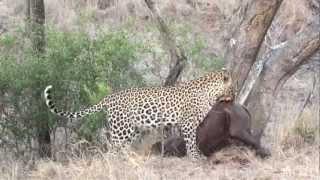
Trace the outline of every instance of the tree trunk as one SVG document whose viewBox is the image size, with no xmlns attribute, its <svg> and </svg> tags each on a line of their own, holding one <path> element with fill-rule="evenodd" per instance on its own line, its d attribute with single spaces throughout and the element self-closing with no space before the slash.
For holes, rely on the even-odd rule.
<svg viewBox="0 0 320 180">
<path fill-rule="evenodd" d="M 310 58 L 313 55 L 319 50 L 320 46 L 320 35 L 318 31 L 320 26 L 310 25 L 304 30 L 306 31 L 301 32 L 295 37 L 287 42 L 287 45 L 281 48 L 274 50 L 268 59 L 263 67 L 261 74 L 258 78 L 257 82 L 254 85 L 252 91 L 244 102 L 247 106 L 251 109 L 253 118 L 260 122 L 256 126 L 263 128 L 267 122 L 269 122 L 274 102 L 276 101 L 279 90 L 287 80 L 289 78 L 297 71 L 300 66 L 306 63 Z"/>
<path fill-rule="evenodd" d="M 25 30 L 28 37 L 29 37 L 30 33 L 28 32 L 30 32 L 30 28 L 31 14 L 31 0 L 24 0 L 26 1 L 25 4 L 26 2 L 25 17 L 25 25 L 26 23 L 25 28 Z"/>
<path fill-rule="evenodd" d="M 29 26 L 31 29 L 30 33 L 30 37 L 32 42 L 32 46 L 35 54 L 40 57 L 44 54 L 45 50 L 46 41 L 45 40 L 45 26 L 44 28 L 45 20 L 45 13 L 44 0 L 27 0 L 27 6 L 30 8 L 27 11 L 26 15 L 27 15 L 27 19 L 31 19 L 30 26 Z M 37 125 L 37 136 L 39 147 L 39 156 L 42 158 L 49 158 L 52 156 L 51 149 L 50 128 L 49 127 L 48 120 L 46 119 L 40 119 Z M 28 17 L 29 14 L 30 17 Z"/>
<path fill-rule="evenodd" d="M 252 66 L 255 61 L 261 45 L 275 15 L 283 0 L 255 0 L 250 5 L 245 13 L 245 16 L 243 20 L 231 41 L 230 46 L 227 51 L 225 58 L 227 62 L 227 68 L 232 71 L 232 76 L 237 77 L 236 82 L 237 91 L 239 91 L 243 85 L 249 73 Z"/>
<path fill-rule="evenodd" d="M 264 128 L 274 120 L 278 114 L 273 112 L 277 109 L 274 109 L 276 103 L 280 103 L 278 95 L 279 91 L 285 82 L 304 64 L 311 60 L 313 55 L 317 52 L 319 53 L 320 39 L 319 28 L 320 30 L 319 17 L 319 9 L 310 9 L 311 12 L 306 21 L 299 19 L 295 22 L 292 22 L 298 30 L 289 39 L 283 40 L 278 40 L 279 44 L 268 48 L 266 40 L 266 36 L 268 32 L 273 33 L 271 28 L 271 23 L 276 22 L 275 16 L 281 4 L 286 5 L 284 9 L 288 8 L 286 4 L 279 0 L 256 0 L 247 10 L 245 17 L 234 37 L 226 55 L 227 65 L 232 72 L 237 85 L 239 94 L 237 96 L 236 101 L 247 106 L 251 113 L 255 128 Z M 263 51 L 264 54 L 260 56 L 261 51 L 264 47 L 269 51 Z M 308 4 L 306 1 L 303 5 Z M 314 7 L 306 5 L 306 7 Z"/>
<path fill-rule="evenodd" d="M 108 8 L 115 3 L 114 0 L 98 0 L 97 5 L 99 9 L 104 10 Z"/>
<path fill-rule="evenodd" d="M 38 153 L 41 158 L 50 158 L 52 157 L 51 144 L 50 129 L 47 121 L 45 120 L 41 121 L 43 122 L 39 122 L 37 129 L 37 136 L 39 147 Z"/>
<path fill-rule="evenodd" d="M 31 37 L 33 49 L 35 52 L 36 53 L 42 54 L 44 52 L 45 48 L 45 30 L 44 26 L 45 22 L 45 13 L 44 0 L 30 0 L 31 16 L 31 25 L 32 23 Z"/>
</svg>

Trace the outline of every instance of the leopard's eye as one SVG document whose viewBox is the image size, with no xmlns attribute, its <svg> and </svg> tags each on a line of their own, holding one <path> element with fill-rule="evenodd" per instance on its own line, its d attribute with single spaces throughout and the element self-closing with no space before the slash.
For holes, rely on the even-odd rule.
<svg viewBox="0 0 320 180">
<path fill-rule="evenodd" d="M 229 77 L 225 75 L 223 77 L 223 81 L 226 82 L 229 80 Z"/>
</svg>

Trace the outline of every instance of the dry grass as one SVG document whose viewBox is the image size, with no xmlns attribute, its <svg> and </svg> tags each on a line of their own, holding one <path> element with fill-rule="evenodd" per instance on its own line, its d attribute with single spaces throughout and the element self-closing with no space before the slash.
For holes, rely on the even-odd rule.
<svg viewBox="0 0 320 180">
<path fill-rule="evenodd" d="M 29 172 L 17 161 L 7 161 L 0 164 L 0 179 L 72 179 L 76 180 L 93 179 L 153 179 L 244 179 L 248 180 L 252 179 L 296 179 L 300 180 L 304 179 L 309 180 L 316 179 L 320 176 L 319 169 L 319 145 L 307 145 L 302 148 L 289 148 L 284 151 L 274 152 L 271 158 L 264 160 L 256 157 L 252 151 L 244 147 L 231 146 L 217 153 L 208 160 L 191 161 L 189 158 L 162 158 L 158 156 L 143 156 L 132 152 L 121 155 L 113 155 L 101 153 L 97 153 L 94 156 L 77 158 L 71 157 L 65 162 L 44 161 L 37 161 L 34 167 Z"/>
<path fill-rule="evenodd" d="M 264 160 L 255 156 L 253 151 L 245 147 L 239 146 L 231 146 L 216 153 L 207 160 L 192 161 L 187 158 L 164 158 L 146 153 L 150 146 L 147 145 L 160 138 L 153 134 L 145 139 L 141 145 L 142 149 L 115 156 L 103 153 L 95 149 L 89 153 L 73 152 L 65 152 L 63 158 L 58 161 L 47 161 L 43 160 L 27 164 L 14 160 L 7 154 L 0 154 L 0 180 L 5 179 L 29 179 L 33 180 L 40 179 L 60 180 L 71 179 L 77 180 L 94 179 L 126 179 L 130 180 L 141 179 L 150 179 L 154 180 L 167 179 L 219 179 L 227 180 L 231 179 L 256 180 L 269 180 L 273 179 L 278 180 L 316 180 L 320 175 L 319 158 L 319 125 L 318 118 L 314 116 L 313 111 L 306 110 L 297 121 L 290 126 L 286 124 L 279 126 L 274 130 L 275 137 L 272 148 L 272 157 Z"/>
<path fill-rule="evenodd" d="M 279 140 L 272 147 L 272 156 L 267 159 L 263 159 L 256 157 L 253 151 L 243 146 L 230 146 L 216 153 L 207 160 L 192 161 L 187 158 L 175 158 L 177 157 L 164 158 L 146 153 L 146 151 L 137 150 L 128 152 L 121 155 L 113 155 L 102 153 L 95 148 L 88 153 L 76 153 L 76 155 L 67 152 L 63 159 L 56 161 L 50 161 L 41 160 L 34 163 L 24 164 L 20 161 L 12 160 L 8 154 L 0 154 L 0 179 L 55 179 L 59 180 L 72 179 L 76 180 L 95 179 L 126 179 L 130 180 L 141 179 L 150 179 L 154 180 L 167 179 L 219 179 L 227 180 L 232 179 L 255 180 L 283 179 L 284 180 L 316 180 L 320 176 L 319 163 L 319 127 L 318 123 L 314 124 L 314 118 L 309 112 L 305 112 L 292 128 L 279 128 L 277 134 Z M 147 138 L 144 142 L 150 144 L 152 140 Z M 151 146 L 142 146 L 142 149 L 147 149 Z"/>
</svg>

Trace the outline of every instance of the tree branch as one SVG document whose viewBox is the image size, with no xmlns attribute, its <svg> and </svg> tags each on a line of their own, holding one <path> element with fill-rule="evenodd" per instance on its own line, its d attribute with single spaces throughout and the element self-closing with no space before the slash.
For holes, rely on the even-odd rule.
<svg viewBox="0 0 320 180">
<path fill-rule="evenodd" d="M 265 64 L 263 67 L 260 77 L 257 80 L 256 84 L 245 103 L 250 109 L 254 118 L 254 119 L 258 119 L 258 123 L 260 127 L 265 125 L 265 123 L 269 122 L 273 111 L 275 107 L 275 100 L 280 90 L 283 85 L 301 66 L 309 61 L 316 59 L 311 58 L 316 52 L 320 51 L 320 44 L 319 23 L 315 22 L 306 25 L 303 30 L 297 33 L 292 39 L 288 40 L 285 46 L 272 51 Z"/>
<path fill-rule="evenodd" d="M 187 58 L 182 48 L 179 48 L 176 44 L 175 40 L 168 27 L 155 8 L 154 3 L 152 0 L 145 0 L 145 2 L 147 6 L 151 12 L 153 16 L 158 25 L 158 28 L 161 34 L 161 36 L 164 48 L 165 48 L 169 51 L 170 55 L 170 67 L 169 74 L 166 79 L 164 85 L 165 86 L 171 86 L 175 84 L 180 75 L 184 68 L 185 67 Z"/>
<path fill-rule="evenodd" d="M 320 46 L 320 35 L 318 31 L 318 25 L 309 25 L 309 27 L 306 27 L 305 31 L 300 32 L 296 37 L 288 41 L 287 46 L 281 49 L 279 49 L 271 56 L 266 64 L 266 68 L 264 73 L 263 80 L 267 86 L 272 88 L 272 93 L 275 95 L 278 91 L 291 75 L 295 73 L 301 65 L 307 62 L 313 54 L 314 54 L 319 50 Z"/>
</svg>

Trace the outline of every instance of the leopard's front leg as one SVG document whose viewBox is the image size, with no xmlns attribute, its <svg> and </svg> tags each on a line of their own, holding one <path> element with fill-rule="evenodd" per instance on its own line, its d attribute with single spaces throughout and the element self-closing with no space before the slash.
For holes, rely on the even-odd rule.
<svg viewBox="0 0 320 180">
<path fill-rule="evenodd" d="M 182 125 L 181 123 L 181 128 L 180 126 L 183 136 L 183 137 L 186 143 L 187 155 L 193 159 L 200 159 L 201 155 L 200 156 L 200 151 L 197 145 L 196 140 L 196 135 L 197 123 L 190 120 L 191 121 L 185 121 Z"/>
</svg>

